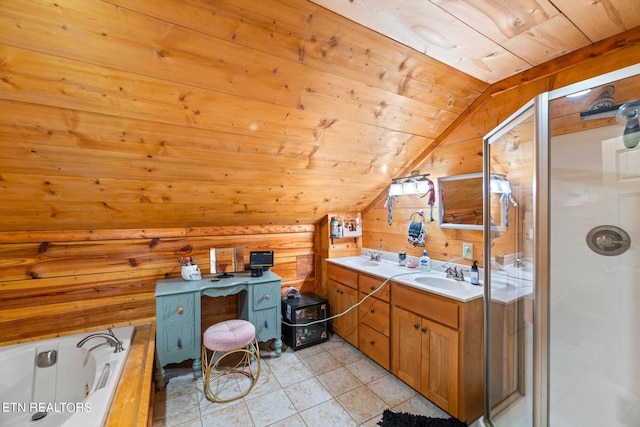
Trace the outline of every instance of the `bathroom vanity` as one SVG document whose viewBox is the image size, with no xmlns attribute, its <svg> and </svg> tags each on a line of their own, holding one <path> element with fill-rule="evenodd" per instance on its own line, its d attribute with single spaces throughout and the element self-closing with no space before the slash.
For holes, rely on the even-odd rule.
<svg viewBox="0 0 640 427">
<path fill-rule="evenodd" d="M 327 290 L 333 315 L 360 301 L 361 305 L 344 316 L 333 320 L 333 331 L 358 348 L 365 354 L 454 417 L 470 423 L 482 414 L 482 346 L 483 328 L 482 287 L 452 280 L 450 288 L 424 285 L 415 279 L 426 276 L 443 279 L 444 272 L 424 272 L 384 261 L 374 262 L 362 257 L 327 259 Z"/>
</svg>

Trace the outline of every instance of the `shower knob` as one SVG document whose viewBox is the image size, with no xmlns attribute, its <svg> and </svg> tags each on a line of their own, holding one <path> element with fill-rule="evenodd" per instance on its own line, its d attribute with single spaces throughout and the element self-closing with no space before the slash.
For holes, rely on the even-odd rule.
<svg viewBox="0 0 640 427">
<path fill-rule="evenodd" d="M 586 238 L 587 245 L 595 252 L 601 255 L 610 256 L 618 255 L 623 253 L 630 247 L 630 237 L 624 230 L 615 226 L 606 225 L 602 226 L 596 227 L 589 231 Z"/>
</svg>

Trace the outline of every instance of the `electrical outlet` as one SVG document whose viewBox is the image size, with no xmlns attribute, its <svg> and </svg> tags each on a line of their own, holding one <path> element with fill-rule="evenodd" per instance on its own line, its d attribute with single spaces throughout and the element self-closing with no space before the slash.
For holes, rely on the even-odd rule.
<svg viewBox="0 0 640 427">
<path fill-rule="evenodd" d="M 463 243 L 462 248 L 462 256 L 466 259 L 473 259 L 473 244 L 471 243 Z"/>
</svg>

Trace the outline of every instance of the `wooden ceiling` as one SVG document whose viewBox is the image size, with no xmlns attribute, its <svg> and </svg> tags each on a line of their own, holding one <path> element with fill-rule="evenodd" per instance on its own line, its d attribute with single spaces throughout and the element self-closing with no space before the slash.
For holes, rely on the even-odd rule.
<svg viewBox="0 0 640 427">
<path fill-rule="evenodd" d="M 640 6 L 637 0 L 420 0 L 311 0 L 351 20 L 412 48 L 426 55 L 485 82 L 493 83 L 576 50 L 640 25 Z"/>
<path fill-rule="evenodd" d="M 0 170 L 0 231 L 222 226 L 231 225 L 314 224 L 329 212 L 362 211 L 384 192 L 393 178 L 420 167 L 427 155 L 478 99 L 486 96 L 495 75 L 508 76 L 524 65 L 496 65 L 492 77 L 475 78 L 469 70 L 446 64 L 307 0 L 161 0 L 59 0 L 55 2 L 4 0 L 0 3 Z M 581 16 L 556 2 L 565 15 L 552 14 L 548 2 L 504 1 L 522 8 L 542 8 L 544 13 L 521 18 L 528 30 L 492 41 L 497 46 L 517 45 L 526 51 L 529 43 L 557 20 L 571 20 L 570 30 L 548 30 L 562 40 L 563 52 L 580 47 L 572 41 L 577 26 L 589 45 L 592 32 L 619 15 L 617 31 L 622 31 L 639 12 L 627 8 L 636 0 L 595 2 L 608 5 L 606 14 L 598 7 L 585 7 Z M 479 18 L 476 2 L 433 1 L 430 6 L 465 5 L 468 27 L 486 35 L 488 20 Z M 457 42 L 460 52 L 480 51 L 469 32 Z M 492 91 L 516 87 L 522 77 L 516 76 Z M 500 57 L 522 59 L 513 47 Z M 437 26 L 454 28 L 451 11 L 447 20 Z M 504 14 L 501 22 L 511 23 L 517 14 Z M 387 2 L 408 7 L 415 1 Z M 531 99 L 531 93 L 523 93 L 522 103 Z M 423 22 L 434 25 L 429 12 Z M 473 62 L 468 55 L 459 65 Z M 344 4 L 361 5 L 358 0 Z"/>
</svg>

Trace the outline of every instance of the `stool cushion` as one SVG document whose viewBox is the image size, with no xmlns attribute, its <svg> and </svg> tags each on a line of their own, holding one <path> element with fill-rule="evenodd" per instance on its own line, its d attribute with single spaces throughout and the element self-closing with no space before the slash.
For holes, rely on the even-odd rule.
<svg viewBox="0 0 640 427">
<path fill-rule="evenodd" d="M 255 337 L 255 328 L 253 324 L 244 320 L 235 319 L 218 323 L 211 326 L 203 333 L 203 345 L 210 350 L 221 351 L 228 351 L 238 349 L 244 347 L 253 341 Z"/>
</svg>

